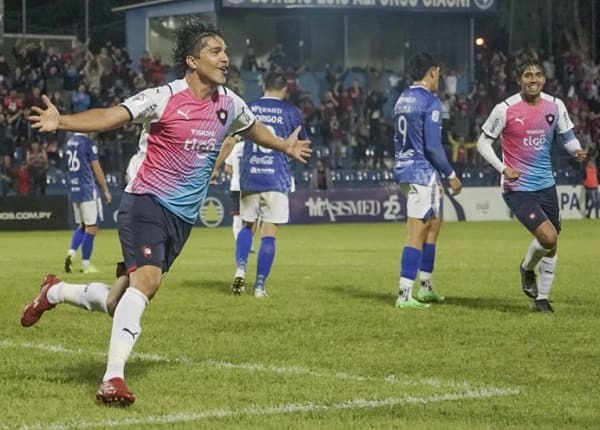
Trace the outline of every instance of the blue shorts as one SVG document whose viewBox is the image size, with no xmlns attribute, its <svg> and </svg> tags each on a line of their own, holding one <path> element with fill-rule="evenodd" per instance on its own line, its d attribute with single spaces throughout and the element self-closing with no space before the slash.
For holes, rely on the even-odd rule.
<svg viewBox="0 0 600 430">
<path fill-rule="evenodd" d="M 193 225 L 182 220 L 163 207 L 150 195 L 136 195 L 128 193 L 123 193 L 118 213 L 118 231 L 127 273 L 131 273 L 141 266 L 150 265 L 161 268 L 162 272 L 167 272 L 174 261 L 181 251 L 190 234 Z"/>
<path fill-rule="evenodd" d="M 523 191 L 508 192 L 503 194 L 504 200 L 515 216 L 530 232 L 534 233 L 537 227 L 547 220 L 551 222 L 559 234 L 561 229 L 561 224 L 559 207 L 556 187 L 554 186 L 548 188 L 536 191 L 527 192 Z"/>
<path fill-rule="evenodd" d="M 240 213 L 240 191 L 230 191 L 230 196 L 232 204 L 231 215 L 239 215 Z"/>
</svg>

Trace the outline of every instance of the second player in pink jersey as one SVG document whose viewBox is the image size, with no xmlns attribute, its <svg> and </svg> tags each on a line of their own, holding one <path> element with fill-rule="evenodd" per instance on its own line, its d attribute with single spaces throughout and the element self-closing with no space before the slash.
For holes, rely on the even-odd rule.
<svg viewBox="0 0 600 430">
<path fill-rule="evenodd" d="M 573 126 L 562 100 L 542 92 L 546 80 L 543 65 L 534 59 L 522 63 L 518 70 L 521 91 L 498 104 L 482 126 L 482 133 L 478 142 L 478 150 L 486 161 L 502 174 L 504 199 L 511 211 L 533 236 L 525 257 L 519 266 L 523 292 L 533 300 L 533 310 L 540 312 L 554 312 L 548 299 L 552 287 L 557 260 L 558 235 L 561 228 L 558 200 L 551 162 L 551 147 L 559 134 L 566 151 L 578 161 L 584 161 L 586 154 L 573 132 Z M 492 145 L 497 138 L 501 141 L 502 160 L 495 154 Z M 535 273 L 537 268 L 539 276 Z"/>
</svg>

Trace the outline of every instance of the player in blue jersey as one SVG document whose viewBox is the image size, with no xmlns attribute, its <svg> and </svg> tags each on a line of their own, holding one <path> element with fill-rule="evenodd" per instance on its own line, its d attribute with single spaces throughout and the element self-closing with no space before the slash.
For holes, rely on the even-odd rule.
<svg viewBox="0 0 600 430">
<path fill-rule="evenodd" d="M 254 286 L 254 294 L 256 298 L 266 297 L 266 284 L 275 256 L 275 238 L 279 225 L 288 223 L 289 217 L 289 207 L 288 194 L 293 186 L 290 171 L 290 158 L 286 155 L 261 146 L 250 140 L 246 140 L 240 163 L 240 213 L 243 223 L 243 227 L 237 236 L 236 245 L 236 270 L 231 287 L 232 293 L 238 295 L 244 291 L 248 255 L 252 245 L 254 225 L 260 217 L 262 221 L 261 229 L 262 237 L 257 258 L 257 271 Z M 299 135 L 303 139 L 306 135 L 299 109 L 283 101 L 287 95 L 287 78 L 282 72 L 271 72 L 266 75 L 264 82 L 264 96 L 248 105 L 257 119 L 261 121 L 277 136 L 285 136 L 298 127 L 303 127 Z"/>
<path fill-rule="evenodd" d="M 62 302 L 111 314 L 114 310 L 106 370 L 96 394 L 97 402 L 120 407 L 130 405 L 137 399 L 124 382 L 125 365 L 142 333 L 142 317 L 149 303 L 161 286 L 163 277 L 181 252 L 191 232 L 208 190 L 210 179 L 223 141 L 228 134 L 238 134 L 304 162 L 311 154 L 310 141 L 298 139 L 299 128 L 282 137 L 274 136 L 267 127 L 255 118 L 245 102 L 225 85 L 229 67 L 228 47 L 220 31 L 197 20 L 193 20 L 177 31 L 177 40 L 173 55 L 179 78 L 162 86 L 145 90 L 112 107 L 94 109 L 70 115 L 62 115 L 47 97 L 43 97 L 46 108 L 33 107 L 30 119 L 33 128 L 43 132 L 59 129 L 86 132 L 114 129 L 133 121 L 144 125 L 140 137 L 140 146 L 145 148 L 145 156 L 123 194 L 118 215 L 119 238 L 130 285 L 119 299 L 111 301 L 111 286 L 98 282 L 83 284 L 67 284 L 52 274 L 46 275 L 37 296 L 25 306 L 20 323 L 26 328 L 36 324 L 44 313 Z"/>
<path fill-rule="evenodd" d="M 533 300 L 533 310 L 550 314 L 553 310 L 548 299 L 552 287 L 557 260 L 558 235 L 561 229 L 559 205 L 551 161 L 551 148 L 557 134 L 561 135 L 565 150 L 579 162 L 585 160 L 587 153 L 581 146 L 573 131 L 574 126 L 562 101 L 554 96 L 542 92 L 546 80 L 544 67 L 539 61 L 531 59 L 523 62 L 517 70 L 521 90 L 495 106 L 482 128 L 482 133 L 478 141 L 478 151 L 502 176 L 503 198 L 515 216 L 533 236 L 525 256 L 519 267 L 522 291 Z M 494 153 L 492 145 L 497 138 L 501 138 L 502 160 Z M 536 279 L 536 268 L 540 279 Z"/>
<path fill-rule="evenodd" d="M 82 267 L 82 273 L 96 273 L 97 269 L 89 263 L 93 250 L 94 240 L 98 230 L 98 222 L 102 220 L 102 204 L 98 194 L 94 178 L 102 190 L 107 204 L 111 202 L 112 198 L 102 169 L 98 160 L 98 152 L 96 144 L 90 137 L 82 133 L 75 133 L 67 142 L 66 151 L 68 166 L 68 177 L 69 195 L 73 208 L 75 221 L 78 226 L 73 233 L 70 247 L 65 261 L 64 270 L 68 273 L 72 273 L 72 260 L 81 245 Z"/>
<path fill-rule="evenodd" d="M 442 144 L 441 115 L 441 103 L 436 95 L 440 74 L 439 64 L 427 53 L 419 53 L 410 62 L 409 71 L 414 83 L 399 96 L 394 108 L 395 132 L 394 136 L 395 156 L 394 174 L 396 182 L 400 183 L 407 192 L 407 240 L 402 252 L 399 292 L 395 305 L 398 308 L 424 308 L 429 306 L 428 302 L 441 302 L 445 298 L 434 291 L 432 278 L 436 249 L 436 244 L 442 221 L 440 208 L 443 192 L 438 171 L 442 173 L 448 180 L 454 196 L 460 192 L 462 184 L 448 161 Z M 416 300 L 412 297 L 412 289 L 418 272 L 420 272 L 421 287 Z"/>
</svg>

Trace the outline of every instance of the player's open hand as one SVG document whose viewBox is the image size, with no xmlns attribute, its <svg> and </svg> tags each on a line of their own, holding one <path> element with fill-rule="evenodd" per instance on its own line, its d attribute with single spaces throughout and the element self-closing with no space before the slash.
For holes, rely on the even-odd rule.
<svg viewBox="0 0 600 430">
<path fill-rule="evenodd" d="M 30 107 L 33 114 L 26 118 L 32 123 L 31 128 L 44 132 L 54 131 L 58 129 L 60 113 L 56 107 L 46 95 L 42 95 L 42 99 L 47 107 L 45 110 L 35 106 Z"/>
<path fill-rule="evenodd" d="M 575 153 L 574 157 L 577 162 L 581 162 L 586 160 L 588 153 L 588 152 L 589 151 L 581 149 L 583 150 L 577 150 Z"/>
<path fill-rule="evenodd" d="M 298 126 L 294 131 L 285 141 L 288 145 L 287 154 L 293 158 L 303 163 L 307 163 L 308 157 L 309 159 L 312 153 L 312 149 L 310 148 L 311 142 L 310 140 L 299 140 L 298 135 L 302 127 Z"/>
<path fill-rule="evenodd" d="M 513 182 L 517 180 L 520 176 L 520 172 L 510 167 L 506 167 L 503 171 L 503 175 L 508 181 Z"/>
</svg>

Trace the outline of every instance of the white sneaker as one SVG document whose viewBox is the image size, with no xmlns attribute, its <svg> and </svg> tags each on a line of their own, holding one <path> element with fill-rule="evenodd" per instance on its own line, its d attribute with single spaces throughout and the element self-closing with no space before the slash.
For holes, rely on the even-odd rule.
<svg viewBox="0 0 600 430">
<path fill-rule="evenodd" d="M 254 294 L 255 298 L 263 298 L 268 297 L 266 293 L 265 289 L 257 288 L 254 289 Z"/>
</svg>

